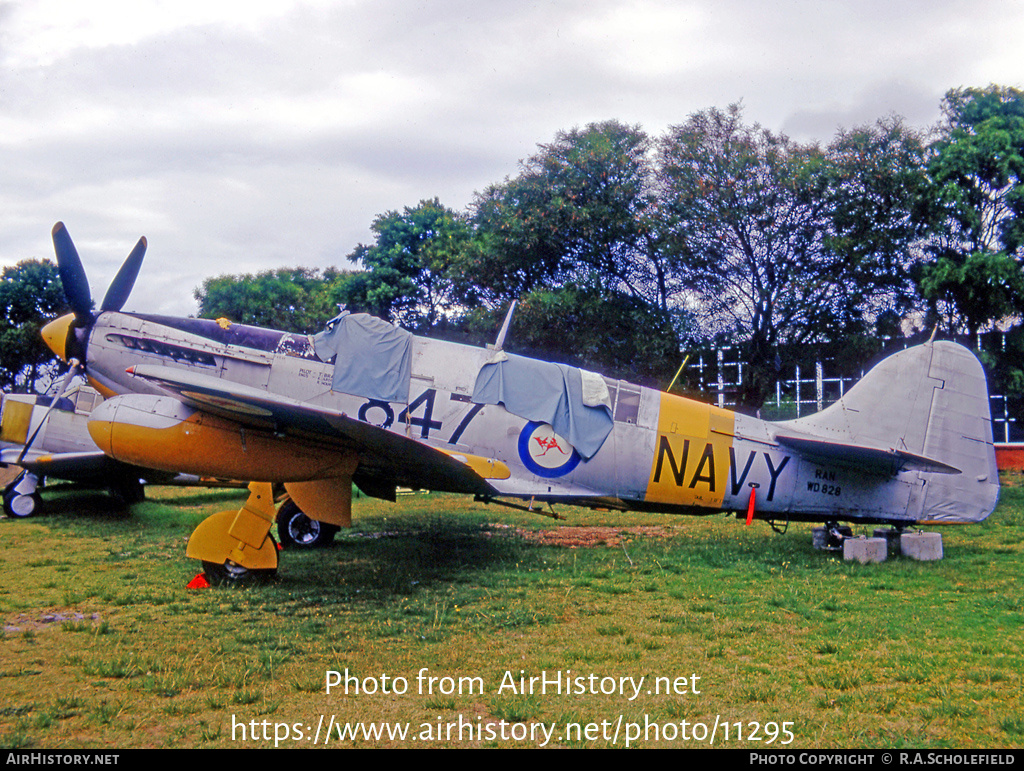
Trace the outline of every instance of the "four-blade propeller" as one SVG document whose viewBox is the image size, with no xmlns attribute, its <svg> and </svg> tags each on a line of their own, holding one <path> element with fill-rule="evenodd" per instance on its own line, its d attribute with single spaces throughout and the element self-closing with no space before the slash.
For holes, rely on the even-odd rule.
<svg viewBox="0 0 1024 771">
<path fill-rule="evenodd" d="M 60 276 L 65 295 L 77 321 L 82 325 L 87 324 L 94 320 L 93 303 L 87 276 L 77 251 L 66 228 L 62 222 L 58 222 L 53 228 L 52 235 Z M 146 238 L 141 237 L 122 265 L 108 289 L 100 306 L 100 311 L 119 311 L 127 300 L 139 272 L 147 245 Z"/>
<path fill-rule="evenodd" d="M 93 302 L 87 276 L 77 251 L 63 223 L 58 221 L 51 231 L 63 290 L 74 315 L 73 321 L 70 315 L 50 322 L 42 331 L 47 344 L 69 364 L 58 392 L 35 430 L 26 442 L 18 460 L 23 460 L 53 409 L 70 389 L 74 376 L 84 370 L 85 349 L 90 329 L 96 318 L 93 309 Z M 139 272 L 148 242 L 142 237 L 122 265 L 107 291 L 100 306 L 100 311 L 120 311 L 129 296 Z"/>
</svg>

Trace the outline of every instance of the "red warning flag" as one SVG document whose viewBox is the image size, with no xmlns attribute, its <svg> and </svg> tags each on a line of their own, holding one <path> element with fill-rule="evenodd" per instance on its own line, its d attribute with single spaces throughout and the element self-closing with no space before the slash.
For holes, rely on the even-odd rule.
<svg viewBox="0 0 1024 771">
<path fill-rule="evenodd" d="M 210 584 L 206 578 L 205 573 L 199 573 L 187 584 L 187 588 L 193 589 L 202 588 L 210 588 Z"/>
</svg>

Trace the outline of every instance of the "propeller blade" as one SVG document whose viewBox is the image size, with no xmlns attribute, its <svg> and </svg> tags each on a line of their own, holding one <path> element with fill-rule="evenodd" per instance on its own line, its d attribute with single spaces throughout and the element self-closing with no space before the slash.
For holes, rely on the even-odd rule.
<svg viewBox="0 0 1024 771">
<path fill-rule="evenodd" d="M 53 228 L 52 235 L 58 266 L 59 273 L 66 298 L 77 320 L 82 323 L 86 323 L 92 319 L 92 299 L 87 277 L 80 258 L 67 230 L 62 222 L 58 222 Z"/>
<path fill-rule="evenodd" d="M 130 294 L 141 267 L 147 246 L 147 239 L 142 236 L 122 265 L 107 291 L 100 306 L 100 311 L 120 311 Z"/>
</svg>

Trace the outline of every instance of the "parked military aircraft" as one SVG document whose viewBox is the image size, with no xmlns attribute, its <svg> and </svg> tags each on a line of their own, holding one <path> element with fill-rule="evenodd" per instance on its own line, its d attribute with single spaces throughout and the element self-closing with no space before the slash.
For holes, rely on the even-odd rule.
<svg viewBox="0 0 1024 771">
<path fill-rule="evenodd" d="M 89 412 L 103 399 L 94 389 L 75 383 L 58 396 L 3 394 L 0 413 L 0 465 L 21 467 L 22 471 L 3 491 L 3 507 L 8 516 L 29 517 L 38 511 L 41 501 L 38 489 L 44 477 L 99 483 L 113 490 L 127 501 L 136 501 L 141 494 L 139 470 L 112 459 L 99 449 L 89 434 L 87 425 Z"/>
<path fill-rule="evenodd" d="M 43 332 L 49 345 L 109 398 L 90 415 L 89 431 L 105 453 L 126 463 L 252 480 L 250 497 L 241 510 L 216 513 L 196 529 L 185 553 L 202 561 L 213 578 L 235 579 L 277 569 L 277 552 L 267 535 L 275 516 L 270 483 L 281 483 L 308 517 L 335 527 L 350 524 L 352 482 L 369 495 L 394 500 L 396 485 L 471 494 L 481 501 L 571 504 L 647 512 L 706 514 L 721 511 L 746 512 L 747 520 L 884 523 L 900 528 L 916 523 L 971 523 L 985 519 L 996 505 L 998 486 L 985 377 L 979 361 L 961 345 L 936 341 L 897 353 L 873 368 L 841 401 L 809 418 L 773 423 L 566 366 L 517 356 L 502 350 L 508 319 L 495 346 L 477 348 L 418 337 L 366 314 L 341 314 L 313 337 L 218 321 L 120 312 L 138 270 L 140 246 L 130 255 L 96 314 L 81 261 L 63 224 L 57 223 L 52 234 L 65 292 L 74 313 L 51 323 Z"/>
<path fill-rule="evenodd" d="M 239 487 L 237 482 L 144 468 L 118 461 L 103 452 L 92 439 L 88 429 L 89 416 L 103 398 L 93 387 L 71 382 L 59 395 L 0 394 L 0 466 L 13 466 L 21 469 L 21 473 L 4 487 L 2 497 L 3 510 L 9 516 L 19 518 L 32 516 L 38 512 L 42 503 L 40 491 L 46 479 L 71 481 L 93 488 L 105 488 L 125 505 L 144 499 L 144 483 L 214 487 Z M 292 543 L 311 545 L 327 537 L 305 517 L 297 518 L 291 508 L 283 507 L 278 527 L 287 526 L 290 532 L 283 535 Z"/>
</svg>

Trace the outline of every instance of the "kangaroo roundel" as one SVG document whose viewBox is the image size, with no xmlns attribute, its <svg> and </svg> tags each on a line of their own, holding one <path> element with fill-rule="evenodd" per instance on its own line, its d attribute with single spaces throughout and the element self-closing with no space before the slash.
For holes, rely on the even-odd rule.
<svg viewBox="0 0 1024 771">
<path fill-rule="evenodd" d="M 519 455 L 525 466 L 534 473 L 543 477 L 557 477 L 565 475 L 574 469 L 580 461 L 580 456 L 565 438 L 555 433 L 551 425 L 532 420 L 521 430 L 518 446 Z"/>
</svg>

